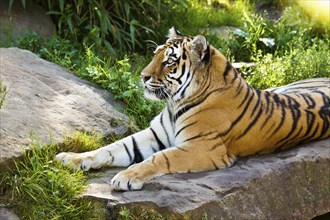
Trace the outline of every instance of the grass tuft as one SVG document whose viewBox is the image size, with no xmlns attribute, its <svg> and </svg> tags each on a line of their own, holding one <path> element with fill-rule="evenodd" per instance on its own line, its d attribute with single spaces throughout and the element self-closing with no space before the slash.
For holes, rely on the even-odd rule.
<svg viewBox="0 0 330 220">
<path fill-rule="evenodd" d="M 94 133 L 89 133 L 81 131 L 77 131 L 70 137 L 66 137 L 63 143 L 59 144 L 58 150 L 59 149 L 61 150 L 59 151 L 77 152 L 77 153 L 95 150 L 105 144 L 104 143 L 104 142 L 102 134 Z"/>
<path fill-rule="evenodd" d="M 52 144 L 48 146 L 42 146 L 35 140 L 31 146 L 31 149 L 24 154 L 23 160 L 19 161 L 15 161 L 15 169 L 2 173 L 0 178 L 1 186 L 0 190 L 2 198 L 8 206 L 13 207 L 23 219 L 98 219 L 93 215 L 100 210 L 93 210 L 90 202 L 79 197 L 86 187 L 87 176 L 81 171 L 74 171 L 71 167 L 65 166 L 54 160 L 55 155 L 64 149 L 76 151 L 91 150 L 99 147 L 102 142 L 102 136 L 94 134 L 90 135 L 82 132 L 77 132 L 72 137 L 65 140 L 61 147 Z"/>
</svg>

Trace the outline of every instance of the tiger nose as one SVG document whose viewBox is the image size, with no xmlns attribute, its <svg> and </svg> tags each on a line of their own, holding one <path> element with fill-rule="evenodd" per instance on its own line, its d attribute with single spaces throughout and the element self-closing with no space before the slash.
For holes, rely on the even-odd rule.
<svg viewBox="0 0 330 220">
<path fill-rule="evenodd" d="M 145 72 L 142 71 L 140 76 L 141 76 L 142 81 L 145 83 L 146 82 L 150 79 L 151 79 L 151 76 Z"/>
</svg>

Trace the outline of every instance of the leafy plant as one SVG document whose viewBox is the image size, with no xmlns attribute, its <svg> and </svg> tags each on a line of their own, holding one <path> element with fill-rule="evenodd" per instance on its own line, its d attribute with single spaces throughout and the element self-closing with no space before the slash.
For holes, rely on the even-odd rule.
<svg viewBox="0 0 330 220">
<path fill-rule="evenodd" d="M 115 96 L 115 98 L 124 102 L 126 106 L 124 112 L 129 116 L 131 120 L 135 122 L 140 129 L 147 127 L 154 116 L 160 112 L 163 107 L 163 102 L 154 102 L 146 100 L 143 95 L 143 90 L 141 87 L 139 74 L 145 64 L 145 60 L 139 61 L 140 63 L 134 72 L 132 72 L 132 67 L 129 59 L 126 57 L 122 60 L 118 60 L 111 66 L 111 60 L 106 59 L 100 60 L 90 48 L 86 48 L 86 52 L 82 59 L 82 68 L 75 73 L 94 82 L 101 86 L 103 88 L 110 90 Z"/>
<path fill-rule="evenodd" d="M 291 51 L 285 52 L 285 55 L 281 56 L 275 56 L 271 54 L 268 54 L 264 56 L 259 56 L 256 61 L 256 65 L 255 69 L 251 69 L 243 70 L 243 74 L 250 83 L 256 87 L 262 89 L 284 85 L 300 80 L 308 78 L 326 77 L 330 77 L 330 59 L 329 55 L 330 49 L 330 43 L 329 39 L 321 40 L 315 40 L 312 46 L 306 49 L 305 46 L 306 42 L 300 37 L 294 38 L 295 46 Z"/>
</svg>

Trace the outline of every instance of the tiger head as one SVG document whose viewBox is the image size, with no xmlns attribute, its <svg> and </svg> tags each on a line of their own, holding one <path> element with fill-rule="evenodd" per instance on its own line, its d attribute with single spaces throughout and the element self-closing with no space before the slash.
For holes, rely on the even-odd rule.
<svg viewBox="0 0 330 220">
<path fill-rule="evenodd" d="M 146 98 L 157 100 L 167 99 L 176 102 L 189 98 L 198 90 L 208 76 L 207 75 L 209 66 L 211 62 L 211 52 L 214 52 L 204 36 L 199 35 L 194 37 L 187 36 L 183 36 L 172 27 L 169 31 L 169 37 L 165 44 L 158 46 L 154 52 L 154 59 L 142 70 L 141 75 L 142 82 L 145 92 Z"/>
</svg>

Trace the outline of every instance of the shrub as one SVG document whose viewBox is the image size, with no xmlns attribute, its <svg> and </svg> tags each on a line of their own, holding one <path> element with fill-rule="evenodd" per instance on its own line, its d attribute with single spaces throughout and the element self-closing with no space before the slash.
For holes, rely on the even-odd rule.
<svg viewBox="0 0 330 220">
<path fill-rule="evenodd" d="M 48 10 L 47 14 L 51 15 L 57 27 L 57 32 L 62 38 L 80 42 L 89 46 L 94 45 L 95 49 L 102 54 L 120 55 L 124 54 L 128 51 L 145 51 L 144 42 L 145 39 L 155 39 L 159 38 L 158 32 L 153 31 L 162 27 L 162 20 L 167 16 L 165 13 L 171 10 L 172 5 L 184 2 L 184 0 L 147 0 L 143 1 L 137 0 L 78 0 L 74 1 L 58 0 L 38 0 L 37 2 Z M 8 0 L 10 9 L 14 0 Z M 21 4 L 25 7 L 25 0 L 21 0 Z"/>
<path fill-rule="evenodd" d="M 318 39 L 314 39 L 313 45 L 309 48 L 305 48 L 306 41 L 299 37 L 294 38 L 296 47 L 291 49 L 291 51 L 287 52 L 282 56 L 275 56 L 271 54 L 268 54 L 264 56 L 259 56 L 256 61 L 256 65 L 255 69 L 243 70 L 243 74 L 249 83 L 256 87 L 262 89 L 284 85 L 303 79 L 309 78 L 326 77 L 330 77 L 330 59 L 329 55 L 330 47 L 330 43 L 329 39 L 322 40 Z"/>
</svg>

